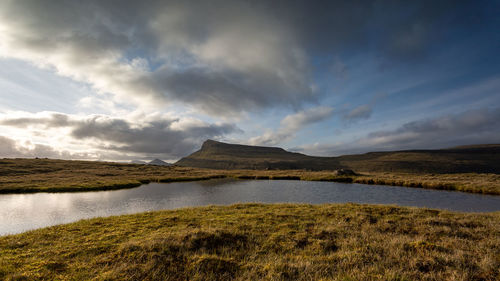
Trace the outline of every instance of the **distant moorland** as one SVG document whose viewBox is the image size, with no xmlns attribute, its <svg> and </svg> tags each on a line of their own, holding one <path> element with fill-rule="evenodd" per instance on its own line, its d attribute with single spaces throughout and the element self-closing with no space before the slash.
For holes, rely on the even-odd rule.
<svg viewBox="0 0 500 281">
<path fill-rule="evenodd" d="M 0 159 L 0 193 L 49 192 L 105 190 L 135 187 L 145 183 L 154 182 L 188 181 L 230 177 L 242 179 L 285 179 L 331 181 L 347 182 L 442 189 L 489 194 L 500 194 L 500 145 L 484 145 L 457 147 L 452 149 L 381 152 L 335 157 L 315 157 L 286 151 L 280 148 L 237 145 L 207 140 L 198 151 L 180 160 L 173 166 L 161 166 L 88 161 L 75 161 L 44 159 Z M 353 169 L 356 175 L 335 175 L 335 169 Z"/>
<path fill-rule="evenodd" d="M 301 154 L 288 152 L 280 148 L 258 147 L 226 144 L 209 140 L 203 144 L 202 149 L 180 160 L 173 166 L 159 166 L 90 161 L 76 161 L 45 159 L 0 159 L 0 193 L 51 192 L 106 190 L 135 187 L 145 183 L 202 180 L 228 177 L 242 179 L 282 179 L 332 181 L 402 186 L 452 190 L 489 194 L 500 194 L 500 153 L 500 145 L 489 145 L 462 147 L 452 149 L 415 151 L 381 152 L 335 157 L 314 157 Z M 357 173 L 353 175 L 338 175 L 333 171 L 340 168 L 351 168 Z M 296 166 L 305 165 L 301 170 Z"/>
<path fill-rule="evenodd" d="M 500 213 L 478 214 L 466 214 L 426 209 L 352 204 L 307 205 L 299 204 L 241 204 L 230 206 L 212 206 L 93 219 L 31 231 L 23 234 L 0 237 L 0 279 L 7 280 L 304 280 L 500 280 Z"/>
<path fill-rule="evenodd" d="M 371 184 L 379 184 L 452 190 L 489 194 L 500 194 L 500 174 L 463 173 L 441 174 L 385 172 L 360 172 L 356 175 L 335 175 L 334 171 L 280 170 L 220 170 L 174 166 L 163 166 L 128 164 L 90 161 L 76 161 L 45 159 L 0 159 L 0 193 L 53 192 L 84 191 L 107 190 L 135 187 L 145 183 L 156 182 L 190 181 L 229 177 L 240 179 L 286 179 L 349 182 Z"/>
<path fill-rule="evenodd" d="M 416 150 L 381 152 L 372 152 L 364 154 L 333 157 L 322 157 L 310 156 L 298 153 L 289 152 L 277 147 L 265 147 L 231 144 L 208 140 L 203 143 L 200 150 L 178 161 L 176 165 L 192 167 L 219 169 L 249 169 L 264 170 L 269 169 L 274 170 L 301 169 L 317 171 L 322 170 L 330 170 L 346 168 L 362 172 L 390 172 L 419 174 L 426 173 L 491 173 L 500 174 L 500 145 L 484 145 L 466 146 L 436 150 Z"/>
</svg>

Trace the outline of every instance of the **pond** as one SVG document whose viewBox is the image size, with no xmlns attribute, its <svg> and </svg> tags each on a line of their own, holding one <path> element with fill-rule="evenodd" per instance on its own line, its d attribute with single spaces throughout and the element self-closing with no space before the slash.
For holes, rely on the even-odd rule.
<svg viewBox="0 0 500 281">
<path fill-rule="evenodd" d="M 206 205 L 226 205 L 241 202 L 254 202 L 271 203 L 286 202 L 319 204 L 324 203 L 342 203 L 347 202 L 424 207 L 467 212 L 487 212 L 500 210 L 500 196 L 483 195 L 458 192 L 387 186 L 286 180 L 237 180 L 224 179 L 218 180 L 161 184 L 157 183 L 146 184 L 137 188 L 109 191 L 66 193 L 44 193 L 0 195 L 0 235 L 12 234 L 43 227 L 76 221 L 81 219 L 142 212 L 147 211 Z"/>
</svg>

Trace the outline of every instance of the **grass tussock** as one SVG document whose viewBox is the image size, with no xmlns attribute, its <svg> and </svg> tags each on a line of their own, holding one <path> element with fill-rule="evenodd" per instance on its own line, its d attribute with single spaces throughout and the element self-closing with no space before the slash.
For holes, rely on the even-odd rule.
<svg viewBox="0 0 500 281">
<path fill-rule="evenodd" d="M 0 237 L 0 279 L 5 280 L 258 280 L 500 280 L 500 213 L 480 214 L 465 214 L 425 209 L 349 204 L 332 205 L 260 204 L 239 204 L 225 207 L 214 206 L 85 220 L 75 223 L 47 228 L 16 235 Z"/>
<path fill-rule="evenodd" d="M 279 170 L 216 170 L 175 166 L 157 166 L 85 161 L 74 161 L 43 159 L 0 159 L 0 193 L 57 192 L 108 190 L 135 187 L 145 183 L 154 182 L 168 182 L 202 180 L 229 177 L 241 179 L 278 180 L 309 180 L 401 186 L 462 191 L 468 192 L 500 195 L 500 174 L 461 173 L 449 174 L 422 174 L 369 172 L 355 171 L 359 173 L 354 176 L 336 176 L 333 171 Z"/>
</svg>

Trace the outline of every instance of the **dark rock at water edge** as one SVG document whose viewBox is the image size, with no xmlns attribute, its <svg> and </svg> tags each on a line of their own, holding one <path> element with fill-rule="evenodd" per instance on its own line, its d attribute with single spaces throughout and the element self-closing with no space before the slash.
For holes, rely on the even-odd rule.
<svg viewBox="0 0 500 281">
<path fill-rule="evenodd" d="M 357 175 L 353 170 L 349 169 L 345 169 L 341 168 L 343 169 L 338 169 L 333 172 L 334 175 L 337 176 L 350 176 Z"/>
</svg>

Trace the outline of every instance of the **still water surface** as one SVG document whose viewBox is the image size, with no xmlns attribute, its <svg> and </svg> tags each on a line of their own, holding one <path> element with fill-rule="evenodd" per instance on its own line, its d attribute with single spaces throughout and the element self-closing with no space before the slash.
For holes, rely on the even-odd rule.
<svg viewBox="0 0 500 281">
<path fill-rule="evenodd" d="M 86 218 L 126 214 L 165 209 L 216 204 L 224 205 L 241 202 L 258 202 L 269 203 L 286 202 L 309 203 L 340 203 L 347 202 L 381 204 L 390 204 L 434 208 L 470 212 L 500 211 L 500 196 L 491 196 L 456 192 L 385 186 L 335 183 L 331 182 L 248 180 L 232 180 L 224 179 L 195 182 L 170 183 L 166 184 L 151 183 L 137 188 L 111 191 L 71 193 L 45 193 L 0 195 L 0 235 L 18 233 L 28 230 L 75 221 Z"/>
</svg>

